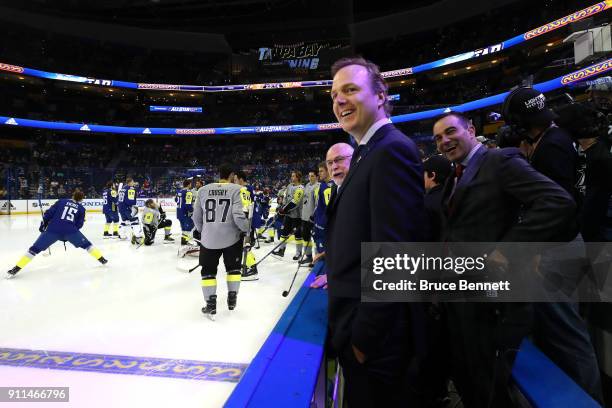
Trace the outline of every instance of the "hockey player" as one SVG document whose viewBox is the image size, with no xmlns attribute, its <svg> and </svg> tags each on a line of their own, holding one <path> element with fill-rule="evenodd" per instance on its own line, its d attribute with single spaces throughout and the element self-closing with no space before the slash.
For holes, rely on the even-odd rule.
<svg viewBox="0 0 612 408">
<path fill-rule="evenodd" d="M 304 194 L 301 215 L 301 228 L 305 257 L 298 263 L 312 266 L 313 260 L 312 252 L 311 233 L 313 226 L 313 218 L 316 202 L 315 190 L 318 190 L 319 186 L 316 173 L 313 171 L 309 171 L 309 182 L 304 187 Z"/>
<path fill-rule="evenodd" d="M 177 191 L 175 201 L 177 204 L 177 218 L 181 225 L 182 234 L 181 239 L 181 245 L 188 245 L 194 225 L 192 220 L 193 210 L 193 202 L 194 194 L 191 188 L 192 186 L 190 179 L 183 182 L 183 188 Z"/>
<path fill-rule="evenodd" d="M 154 244 L 155 235 L 158 229 L 164 228 L 164 243 L 172 243 L 175 241 L 171 236 L 171 231 L 172 221 L 166 218 L 166 214 L 160 205 L 159 205 L 152 199 L 146 200 L 142 218 L 144 237 L 144 245 L 148 246 Z"/>
<path fill-rule="evenodd" d="M 254 202 L 255 206 L 254 209 L 253 228 L 257 233 L 259 238 L 263 238 L 263 232 L 269 216 L 270 204 L 271 199 L 270 196 L 270 192 L 269 188 L 265 187 L 262 192 L 255 192 L 255 197 Z"/>
<path fill-rule="evenodd" d="M 117 205 L 118 199 L 118 195 L 116 187 L 112 181 L 108 181 L 102 194 L 103 200 L 103 212 L 106 220 L 103 237 L 105 238 L 118 238 L 119 236 L 118 232 L 119 226 L 119 217 Z M 110 229 L 112 225 L 113 231 L 111 236 Z"/>
<path fill-rule="evenodd" d="M 191 191 L 192 191 L 193 196 L 193 200 L 192 204 L 195 205 L 195 202 L 197 198 L 197 193 L 200 188 L 204 186 L 204 182 L 201 178 L 201 176 L 197 176 L 193 178 L 193 184 L 192 182 L 193 187 Z"/>
<path fill-rule="evenodd" d="M 280 257 L 284 256 L 286 245 L 286 241 L 294 230 L 296 249 L 296 253 L 292 260 L 298 260 L 301 258 L 303 245 L 301 231 L 301 212 L 304 192 L 304 188 L 301 182 L 301 172 L 294 170 L 291 174 L 291 184 L 287 186 L 285 202 L 281 208 L 277 208 L 278 215 L 284 215 L 283 229 L 281 235 L 281 240 L 286 240 L 280 246 L 277 251 L 272 252 L 272 254 Z"/>
<path fill-rule="evenodd" d="M 126 182 L 120 190 L 118 196 L 118 207 L 121 218 L 121 223 L 123 231 L 123 234 L 127 234 L 128 227 L 131 232 L 131 240 L 132 244 L 142 244 L 142 232 L 138 218 L 137 193 L 134 180 L 130 177 L 126 177 Z M 124 240 L 128 236 L 124 235 Z"/>
<path fill-rule="evenodd" d="M 7 278 L 12 278 L 34 258 L 39 253 L 45 250 L 51 245 L 59 240 L 64 241 L 68 241 L 78 248 L 83 248 L 102 264 L 106 264 L 107 260 L 102 255 L 80 231 L 83 225 L 85 218 L 85 208 L 80 204 L 84 197 L 83 193 L 78 189 L 73 192 L 72 199 L 60 199 L 45 212 L 39 230 L 41 234 L 27 252 L 8 273 Z"/>
<path fill-rule="evenodd" d="M 203 313 L 213 320 L 216 313 L 216 293 L 217 283 L 216 278 L 219 259 L 222 254 L 227 275 L 228 295 L 227 302 L 229 310 L 233 310 L 236 306 L 237 299 L 241 278 L 242 234 L 248 232 L 248 220 L 245 215 L 240 194 L 241 186 L 228 182 L 232 171 L 231 166 L 223 164 L 220 168 L 220 179 L 218 183 L 210 183 L 199 190 L 193 216 L 195 227 L 202 237 L 199 262 L 201 266 L 202 291 L 207 305 L 201 309 Z"/>
<path fill-rule="evenodd" d="M 253 205 L 252 198 L 254 194 L 253 187 L 247 184 L 247 175 L 242 171 L 236 171 L 235 176 L 236 184 L 241 185 L 240 194 L 243 210 L 246 216 L 248 216 L 250 206 Z M 258 272 L 256 264 L 256 259 L 253 253 L 251 245 L 246 252 L 246 270 L 242 272 L 242 280 L 249 281 L 258 280 Z M 249 230 L 250 238 L 249 242 L 255 242 L 255 235 L 253 227 Z"/>
<path fill-rule="evenodd" d="M 319 181 L 319 185 L 315 190 L 316 203 L 313 218 L 314 223 L 313 232 L 313 240 L 315 244 L 317 254 L 313 260 L 314 261 L 325 255 L 325 248 L 324 244 L 325 238 L 325 231 L 327 223 L 327 208 L 329 204 L 334 183 L 327 169 L 326 162 L 321 162 L 318 167 Z"/>
<path fill-rule="evenodd" d="M 272 222 L 272 228 L 269 232 L 269 237 L 266 241 L 266 243 L 270 243 L 274 242 L 274 238 L 275 236 L 280 240 L 283 227 L 284 223 L 285 216 L 280 214 L 279 211 L 282 208 L 286 198 L 287 188 L 283 186 L 278 192 L 276 200 L 277 204 L 276 209 L 276 215 Z"/>
</svg>

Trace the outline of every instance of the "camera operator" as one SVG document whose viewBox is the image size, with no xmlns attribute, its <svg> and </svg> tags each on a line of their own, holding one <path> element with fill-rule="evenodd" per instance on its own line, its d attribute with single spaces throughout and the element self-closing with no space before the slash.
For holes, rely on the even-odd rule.
<svg viewBox="0 0 612 408">
<path fill-rule="evenodd" d="M 577 172 L 578 156 L 571 137 L 567 131 L 557 126 L 554 121 L 559 117 L 546 105 L 546 99 L 542 93 L 530 87 L 519 87 L 508 94 L 504 101 L 502 109 L 502 116 L 507 125 L 498 135 L 498 146 L 503 147 L 519 147 L 520 143 L 530 163 L 536 170 L 558 183 L 562 187 L 575 199 L 579 198 L 575 188 Z"/>
<path fill-rule="evenodd" d="M 497 134 L 500 147 L 521 146 L 533 168 L 554 181 L 567 191 L 580 204 L 576 185 L 578 162 L 578 154 L 570 134 L 554 122 L 559 118 L 547 105 L 545 97 L 541 92 L 529 87 L 519 87 L 508 94 L 503 104 L 502 115 L 508 125 Z M 535 320 L 534 331 L 534 339 L 539 348 L 559 367 L 596 400 L 602 401 L 601 381 L 595 352 L 585 323 L 579 313 L 577 303 L 570 301 L 565 302 L 542 302 L 534 303 Z M 542 253 L 539 263 L 539 271 L 545 279 L 550 281 L 555 274 L 561 274 L 565 283 L 561 290 L 571 294 L 576 289 L 573 282 L 579 282 L 584 272 L 580 267 L 573 268 L 571 263 L 584 257 L 584 248 L 578 225 L 578 217 L 576 213 L 575 225 L 570 226 L 568 235 L 556 237 L 559 242 L 569 242 Z M 560 268 L 562 257 L 567 267 Z"/>
<path fill-rule="evenodd" d="M 612 156 L 608 139 L 608 133 L 609 123 L 605 114 L 593 106 L 577 103 L 572 103 L 556 110 L 560 117 L 558 121 L 561 126 L 568 130 L 579 145 L 579 159 L 577 189 L 582 197 L 582 207 L 580 212 L 581 230 L 583 238 L 586 242 L 605 242 L 605 224 L 612 188 Z"/>
</svg>

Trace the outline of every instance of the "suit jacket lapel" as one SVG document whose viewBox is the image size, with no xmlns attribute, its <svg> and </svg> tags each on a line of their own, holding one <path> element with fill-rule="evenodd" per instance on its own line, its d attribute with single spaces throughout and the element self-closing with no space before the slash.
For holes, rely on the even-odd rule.
<svg viewBox="0 0 612 408">
<path fill-rule="evenodd" d="M 339 200 L 353 176 L 358 170 L 361 164 L 370 152 L 374 149 L 376 145 L 384 136 L 393 125 L 391 124 L 386 124 L 376 131 L 372 137 L 361 151 L 360 154 L 361 157 L 353 164 L 351 166 L 347 175 L 341 185 L 334 201 L 332 211 L 336 209 L 335 208 Z"/>
</svg>

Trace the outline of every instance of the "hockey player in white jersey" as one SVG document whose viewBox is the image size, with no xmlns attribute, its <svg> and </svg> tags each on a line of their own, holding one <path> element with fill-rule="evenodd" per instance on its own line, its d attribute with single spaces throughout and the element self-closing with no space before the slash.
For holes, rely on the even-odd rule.
<svg viewBox="0 0 612 408">
<path fill-rule="evenodd" d="M 248 233 L 249 223 L 244 211 L 240 194 L 241 186 L 229 182 L 232 171 L 231 165 L 221 165 L 220 170 L 220 179 L 218 183 L 211 183 L 199 189 L 193 216 L 195 227 L 201 236 L 201 244 L 199 261 L 201 268 L 201 284 L 206 306 L 202 308 L 202 312 L 213 320 L 216 313 L 217 270 L 219 259 L 222 254 L 227 276 L 228 295 L 227 302 L 229 310 L 233 310 L 236 306 L 237 299 L 241 278 L 241 260 L 243 247 L 241 237 L 242 233 Z"/>
<path fill-rule="evenodd" d="M 282 243 L 277 251 L 272 252 L 273 255 L 280 257 L 284 256 L 286 246 L 286 242 L 291 234 L 294 234 L 296 246 L 296 253 L 293 259 L 297 261 L 301 259 L 303 245 L 301 231 L 301 215 L 304 192 L 304 188 L 301 182 L 302 175 L 300 171 L 293 171 L 291 174 L 291 183 L 287 187 L 285 200 L 282 207 L 277 208 L 278 214 L 284 216 L 283 226 L 281 236 Z"/>
<path fill-rule="evenodd" d="M 172 221 L 166 218 L 166 214 L 162 207 L 156 203 L 153 199 L 147 199 L 144 206 L 142 219 L 144 236 L 144 245 L 148 246 L 153 244 L 157 230 L 163 228 L 164 230 L 164 243 L 172 243 L 175 241 L 171 236 L 171 231 Z"/>
<path fill-rule="evenodd" d="M 311 241 L 313 225 L 313 217 L 315 209 L 316 199 L 315 191 L 318 191 L 319 185 L 317 178 L 316 172 L 310 171 L 308 176 L 310 181 L 304 186 L 304 193 L 301 214 L 301 232 L 303 243 L 305 256 L 303 258 L 300 262 L 300 264 L 311 265 L 313 261 L 312 250 L 313 245 Z"/>
</svg>

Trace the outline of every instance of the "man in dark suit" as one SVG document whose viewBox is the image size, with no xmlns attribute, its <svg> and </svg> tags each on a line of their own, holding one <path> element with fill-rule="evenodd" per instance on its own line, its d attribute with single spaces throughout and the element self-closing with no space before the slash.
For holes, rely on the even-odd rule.
<svg viewBox="0 0 612 408">
<path fill-rule="evenodd" d="M 353 154 L 349 172 L 330 204 L 328 221 L 327 254 L 330 339 L 343 367 L 346 383 L 345 395 L 351 407 L 366 406 L 403 406 L 411 400 L 405 394 L 410 390 L 406 383 L 407 369 L 412 350 L 411 308 L 405 303 L 361 303 L 360 248 L 362 242 L 396 242 L 421 241 L 423 237 L 423 173 L 416 145 L 390 123 L 387 97 L 387 87 L 376 65 L 361 58 L 338 60 L 332 68 L 333 83 L 331 92 L 334 113 L 344 131 L 350 134 L 358 145 Z"/>
<path fill-rule="evenodd" d="M 423 162 L 424 170 L 424 182 L 426 191 L 424 204 L 427 218 L 426 237 L 425 241 L 430 242 L 436 242 L 440 240 L 442 211 L 442 198 L 443 188 L 446 181 L 452 170 L 450 162 L 443 155 L 435 155 L 430 157 Z"/>
<path fill-rule="evenodd" d="M 433 131 L 437 149 L 456 165 L 455 174 L 448 179 L 443 193 L 444 219 L 442 240 L 453 242 L 499 242 L 554 241 L 555 237 L 565 234 L 568 226 L 572 224 L 575 207 L 574 201 L 563 188 L 532 168 L 516 149 L 486 149 L 476 140 L 474 126 L 463 114 L 450 111 L 436 120 Z M 529 303 L 450 303 L 446 305 L 452 351 L 452 363 L 453 379 L 466 407 L 516 407 L 515 394 L 509 380 L 515 356 L 522 340 L 530 331 L 533 311 Z M 507 261 L 497 250 L 488 257 L 503 263 Z"/>
</svg>

